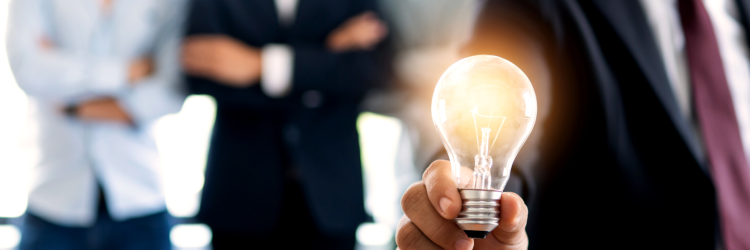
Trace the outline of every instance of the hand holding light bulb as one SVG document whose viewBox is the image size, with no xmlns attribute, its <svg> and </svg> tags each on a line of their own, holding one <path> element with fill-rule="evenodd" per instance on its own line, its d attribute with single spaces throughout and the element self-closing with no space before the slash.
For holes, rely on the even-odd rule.
<svg viewBox="0 0 750 250">
<path fill-rule="evenodd" d="M 484 239 L 472 239 L 467 236 L 454 220 L 460 213 L 462 206 L 462 200 L 457 188 L 452 179 L 450 161 L 439 160 L 432 163 L 423 175 L 423 181 L 412 184 L 405 193 L 402 199 L 402 206 L 405 215 L 400 220 L 396 235 L 396 242 L 399 250 L 424 249 L 447 249 L 466 250 L 470 249 L 515 250 L 528 249 L 528 238 L 525 230 L 528 214 L 528 210 L 522 198 L 514 193 L 504 192 L 500 201 L 501 210 L 497 227 Z"/>
<path fill-rule="evenodd" d="M 471 249 L 475 242 L 471 238 L 476 239 L 477 246 L 495 245 L 494 249 L 526 249 L 528 242 L 524 229 L 528 210 L 519 196 L 510 193 L 502 194 L 509 177 L 513 162 L 521 147 L 530 134 L 536 120 L 537 107 L 534 89 L 525 74 L 511 62 L 495 56 L 480 55 L 463 59 L 453 64 L 443 75 L 436 86 L 432 101 L 432 112 L 433 122 L 440 135 L 450 160 L 449 166 L 445 161 L 437 161 L 424 173 L 423 182 L 411 186 L 402 200 L 405 215 L 400 224 L 397 239 L 400 248 L 405 249 L 421 239 L 427 243 L 447 249 Z M 408 228 L 417 228 L 416 233 Z"/>
</svg>

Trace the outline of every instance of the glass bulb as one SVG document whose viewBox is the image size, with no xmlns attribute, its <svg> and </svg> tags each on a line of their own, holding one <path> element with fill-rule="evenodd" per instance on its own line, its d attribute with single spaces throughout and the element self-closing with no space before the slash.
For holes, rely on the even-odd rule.
<svg viewBox="0 0 750 250">
<path fill-rule="evenodd" d="M 487 55 L 478 55 L 463 59 L 453 64 L 440 78 L 434 92 L 432 102 L 432 114 L 433 122 L 440 135 L 451 162 L 453 179 L 464 200 L 464 205 L 457 221 L 470 237 L 482 238 L 497 225 L 499 208 L 498 201 L 509 178 L 512 164 L 518 152 L 532 130 L 536 119 L 537 107 L 535 92 L 526 75 L 514 64 L 500 57 Z"/>
</svg>

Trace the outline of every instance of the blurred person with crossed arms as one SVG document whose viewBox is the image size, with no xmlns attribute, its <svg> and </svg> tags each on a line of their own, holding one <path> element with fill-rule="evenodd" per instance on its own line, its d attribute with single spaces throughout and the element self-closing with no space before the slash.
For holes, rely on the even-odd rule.
<svg viewBox="0 0 750 250">
<path fill-rule="evenodd" d="M 374 0 L 326 1 L 277 0 L 273 1 L 197 0 L 193 5 L 189 20 L 188 34 L 183 46 L 183 65 L 188 75 L 188 83 L 192 93 L 212 95 L 217 101 L 217 110 L 206 172 L 206 178 L 198 219 L 208 224 L 213 232 L 213 249 L 237 249 L 267 246 L 274 247 L 316 249 L 353 249 L 355 245 L 355 232 L 358 225 L 368 219 L 365 213 L 360 153 L 356 123 L 359 112 L 359 104 L 369 90 L 384 84 L 388 76 L 387 52 L 381 41 L 386 37 L 387 27 L 377 16 Z"/>
<path fill-rule="evenodd" d="M 7 48 L 10 64 L 18 85 L 29 97 L 31 133 L 38 146 L 32 171 L 32 181 L 22 234 L 20 249 L 170 249 L 168 216 L 163 195 L 158 153 L 151 130 L 155 121 L 164 115 L 179 111 L 185 96 L 180 89 L 179 58 L 179 42 L 186 2 L 182 0 L 153 1 L 143 0 L 104 0 L 94 1 L 46 0 L 13 0 L 10 6 Z"/>
</svg>

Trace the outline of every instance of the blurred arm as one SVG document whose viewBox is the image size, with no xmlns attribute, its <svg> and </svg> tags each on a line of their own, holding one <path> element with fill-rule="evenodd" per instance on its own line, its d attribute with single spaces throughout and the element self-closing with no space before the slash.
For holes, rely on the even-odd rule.
<svg viewBox="0 0 750 250">
<path fill-rule="evenodd" d="M 368 11 L 351 18 L 329 34 L 326 45 L 321 51 L 315 52 L 319 47 L 302 48 L 298 45 L 294 48 L 288 45 L 276 44 L 264 46 L 262 54 L 262 66 L 261 86 L 264 92 L 271 97 L 282 97 L 290 91 L 295 73 L 304 74 L 294 81 L 299 82 L 303 79 L 309 79 L 313 84 L 321 79 L 309 78 L 316 76 L 309 73 L 316 73 L 328 78 L 339 76 L 344 81 L 353 81 L 348 84 L 344 83 L 338 86 L 331 86 L 327 84 L 320 86 L 296 86 L 303 87 L 300 91 L 315 90 L 331 93 L 331 90 L 340 90 L 344 92 L 335 94 L 353 94 L 357 96 L 363 95 L 365 91 L 375 85 L 371 82 L 367 82 L 368 79 L 383 81 L 380 72 L 369 73 L 367 67 L 379 67 L 377 63 L 367 66 L 372 58 L 365 58 L 378 56 L 364 54 L 346 57 L 335 58 L 336 55 L 357 52 L 366 52 L 373 49 L 376 44 L 380 43 L 387 33 L 385 26 L 372 11 Z M 349 76 L 341 76 L 339 72 L 349 72 L 353 70 L 358 73 L 367 72 L 359 79 L 345 79 Z M 301 59 L 294 56 L 306 57 L 313 60 L 301 60 L 306 65 L 294 65 Z M 313 71 L 295 71 L 295 69 L 306 69 L 312 66 L 319 66 Z M 347 88 L 351 85 L 360 85 L 356 83 L 363 83 L 363 90 L 355 88 Z M 301 54 L 295 53 L 295 50 L 307 50 Z M 355 57 L 366 57 L 361 60 Z M 346 69 L 347 66 L 354 66 L 350 69 Z M 333 69 L 326 69 L 332 65 Z M 333 87 L 328 90 L 324 87 Z M 323 62 L 331 65 L 320 64 Z"/>
<path fill-rule="evenodd" d="M 225 86 L 204 78 L 193 77 L 189 80 L 192 93 L 210 94 L 220 102 L 246 106 L 253 106 L 263 102 L 269 97 L 279 98 L 288 95 L 300 94 L 310 90 L 315 90 L 327 95 L 346 99 L 350 98 L 357 99 L 364 95 L 368 89 L 382 81 L 384 68 L 378 57 L 380 51 L 353 51 L 341 53 L 329 50 L 325 44 L 298 44 L 268 45 L 262 49 L 262 62 L 261 87 L 254 87 L 237 88 Z M 213 1 L 199 1 L 195 2 L 191 16 L 191 20 L 188 34 L 226 34 L 219 21 L 222 15 Z"/>
<path fill-rule="evenodd" d="M 172 0 L 164 10 L 162 26 L 157 32 L 162 35 L 156 40 L 153 52 L 153 57 L 155 65 L 155 72 L 119 96 L 119 102 L 129 113 L 135 124 L 149 123 L 167 114 L 178 112 L 183 104 L 186 95 L 182 85 L 182 79 L 180 71 L 179 52 L 185 14 L 185 0 Z"/>
<path fill-rule="evenodd" d="M 262 93 L 255 88 L 236 88 L 220 84 L 209 78 L 200 76 L 191 75 L 187 77 L 187 86 L 191 94 L 204 94 L 213 96 L 218 103 L 237 105 L 249 105 L 261 103 L 263 97 Z M 219 35 L 226 34 L 221 18 L 223 13 L 220 13 L 219 6 L 222 1 L 208 0 L 194 0 L 191 5 L 189 14 L 187 18 L 187 23 L 186 40 L 194 36 L 213 35 Z M 185 52 L 182 57 L 186 57 Z"/>
<path fill-rule="evenodd" d="M 372 51 L 354 51 L 342 53 L 331 52 L 322 45 L 293 45 L 294 51 L 294 60 L 291 93 L 302 93 L 309 90 L 316 90 L 328 95 L 344 98 L 358 98 L 364 95 L 370 88 L 375 87 L 384 82 L 388 65 L 383 64 L 382 53 L 386 53 L 382 47 Z"/>
<path fill-rule="evenodd" d="M 10 3 L 7 39 L 7 50 L 10 65 L 18 84 L 28 95 L 47 98 L 64 99 L 85 93 L 113 94 L 125 88 L 128 80 L 129 60 L 122 58 L 88 55 L 84 53 L 77 53 L 44 45 L 48 41 L 54 46 L 54 38 L 51 28 L 47 26 L 49 13 L 44 13 L 44 7 L 41 0 L 14 0 Z"/>
<path fill-rule="evenodd" d="M 387 26 L 378 19 L 378 8 L 375 0 L 364 0 L 359 2 L 361 11 L 347 20 L 329 34 L 326 44 L 315 45 L 309 44 L 292 44 L 293 53 L 292 80 L 290 94 L 300 94 L 312 89 L 337 98 L 360 100 L 371 88 L 382 87 L 389 82 L 392 72 L 391 68 L 392 50 L 387 34 Z M 343 37 L 347 39 L 337 39 Z"/>
</svg>

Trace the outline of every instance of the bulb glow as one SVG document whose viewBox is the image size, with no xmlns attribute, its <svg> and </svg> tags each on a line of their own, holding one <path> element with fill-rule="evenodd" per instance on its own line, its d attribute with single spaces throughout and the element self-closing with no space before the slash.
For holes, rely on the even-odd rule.
<svg viewBox="0 0 750 250">
<path fill-rule="evenodd" d="M 492 231 L 487 227 L 478 227 L 477 224 L 488 225 L 497 222 L 497 214 L 473 212 L 466 202 L 471 199 L 497 201 L 509 178 L 513 162 L 520 149 L 531 132 L 536 121 L 537 107 L 535 92 L 529 80 L 523 72 L 511 62 L 496 56 L 479 55 L 463 59 L 453 64 L 440 78 L 434 92 L 432 102 L 432 112 L 433 122 L 440 135 L 450 159 L 453 179 L 459 190 L 480 190 L 497 191 L 496 194 L 488 193 L 461 194 L 464 199 L 464 209 L 457 220 L 464 230 L 473 231 Z M 486 211 L 493 208 L 497 210 L 497 204 L 482 203 L 484 207 L 477 207 L 476 211 Z"/>
<path fill-rule="evenodd" d="M 516 155 L 532 130 L 536 119 L 537 105 L 534 90 L 526 75 L 512 63 L 499 57 L 486 55 L 479 55 L 462 59 L 451 66 L 441 77 L 435 89 L 432 102 L 433 120 L 451 160 L 454 180 L 459 188 L 494 190 L 502 191 L 508 179 L 511 167 Z"/>
</svg>

